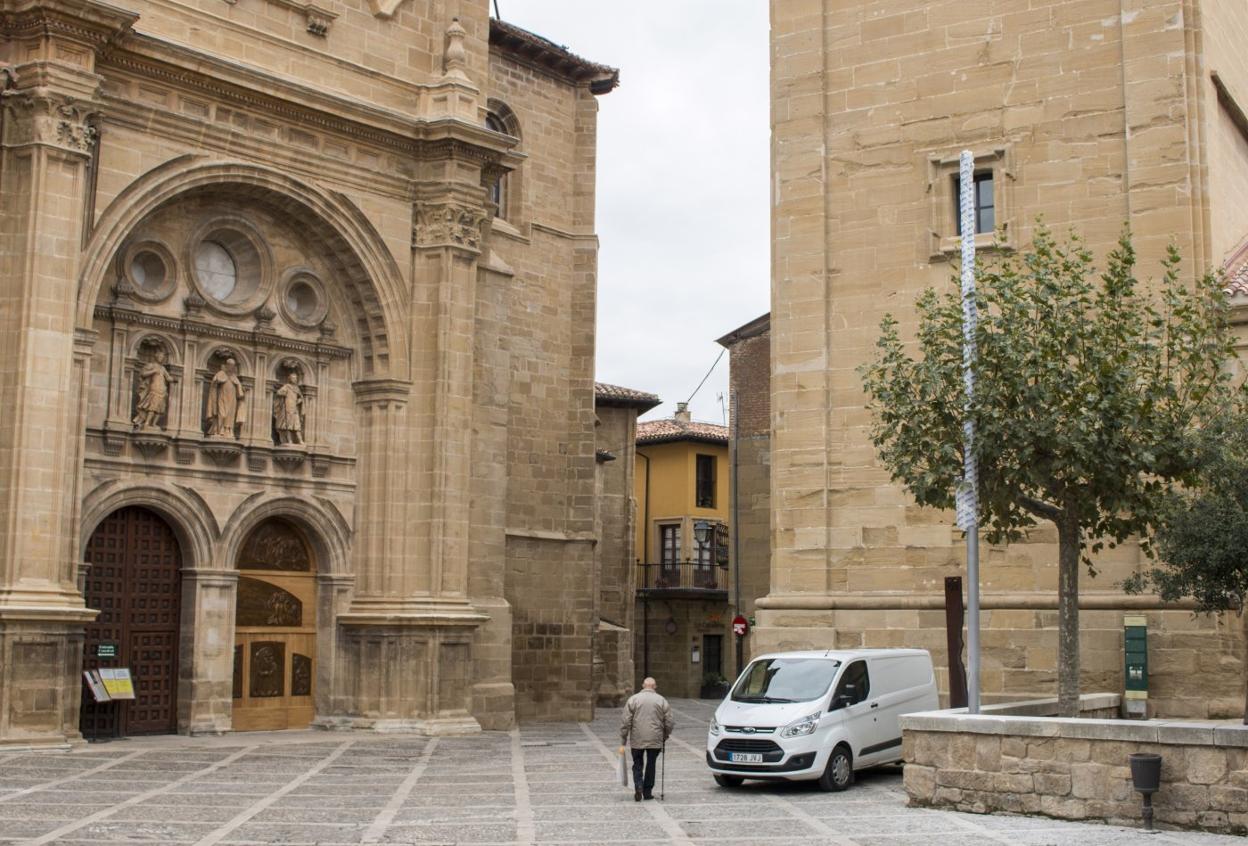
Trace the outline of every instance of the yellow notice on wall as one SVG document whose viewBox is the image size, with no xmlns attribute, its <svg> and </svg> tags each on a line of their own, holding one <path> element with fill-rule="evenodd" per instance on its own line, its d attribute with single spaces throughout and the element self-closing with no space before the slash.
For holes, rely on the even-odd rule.
<svg viewBox="0 0 1248 846">
<path fill-rule="evenodd" d="M 135 699 L 134 690 L 129 668 L 100 668 L 99 673 L 104 689 L 112 700 L 124 699 L 131 700 Z"/>
</svg>

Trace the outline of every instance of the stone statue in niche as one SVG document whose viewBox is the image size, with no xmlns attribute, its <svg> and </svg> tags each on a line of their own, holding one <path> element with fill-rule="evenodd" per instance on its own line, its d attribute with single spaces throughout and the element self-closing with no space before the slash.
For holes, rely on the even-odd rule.
<svg viewBox="0 0 1248 846">
<path fill-rule="evenodd" d="M 236 439 L 236 426 L 245 422 L 245 391 L 238 376 L 237 364 L 234 358 L 230 357 L 225 359 L 209 384 L 206 419 L 209 426 L 208 432 L 209 436 Z"/>
<path fill-rule="evenodd" d="M 150 360 L 143 365 L 139 372 L 136 393 L 135 415 L 132 425 L 141 430 L 156 428 L 163 429 L 158 420 L 167 413 L 171 377 L 165 366 L 167 362 L 167 353 L 163 348 L 157 347 Z"/>
<path fill-rule="evenodd" d="M 302 437 L 302 417 L 304 398 L 298 383 L 299 375 L 297 370 L 291 369 L 287 376 L 287 382 L 275 390 L 273 411 L 274 427 L 278 436 L 278 443 L 282 445 L 300 445 L 304 443 Z"/>
</svg>

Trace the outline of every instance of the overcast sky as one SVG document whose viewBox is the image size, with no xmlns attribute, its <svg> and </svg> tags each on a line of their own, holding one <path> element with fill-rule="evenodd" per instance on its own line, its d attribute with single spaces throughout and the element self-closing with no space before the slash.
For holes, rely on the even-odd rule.
<svg viewBox="0 0 1248 846">
<path fill-rule="evenodd" d="M 621 68 L 621 87 L 599 99 L 597 229 L 600 240 L 598 289 L 597 380 L 657 393 L 665 402 L 645 419 L 671 415 L 676 402 L 688 398 L 722 349 L 714 340 L 769 309 L 769 233 L 768 4 L 762 0 L 636 0 L 610 3 L 581 0 L 497 0 L 502 19 L 552 40 L 584 58 Z M 728 358 L 726 354 L 690 405 L 696 419 L 723 423 L 720 394 L 727 403 Z"/>
</svg>

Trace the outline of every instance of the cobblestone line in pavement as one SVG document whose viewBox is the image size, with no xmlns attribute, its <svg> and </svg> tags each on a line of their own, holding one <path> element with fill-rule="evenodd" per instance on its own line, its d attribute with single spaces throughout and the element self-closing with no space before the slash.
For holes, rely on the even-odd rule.
<svg viewBox="0 0 1248 846">
<path fill-rule="evenodd" d="M 57 787 L 72 781 L 110 769 L 126 762 L 142 754 L 142 752 L 134 752 L 88 770 L 34 785 L 18 791 L 0 796 L 0 803 L 16 798 L 30 794 L 43 791 Z M 11 756 L 16 759 L 22 756 Z"/>
<path fill-rule="evenodd" d="M 372 844 L 380 841 L 426 770 L 429 762 L 437 748 L 439 739 L 435 737 L 429 742 L 416 763 L 363 835 L 361 843 Z"/>
<path fill-rule="evenodd" d="M 354 740 L 347 740 L 305 772 L 292 779 L 286 784 L 245 809 L 224 824 L 196 842 L 194 846 L 214 846 L 244 824 L 288 794 L 295 790 L 329 766 L 353 744 Z"/>
<path fill-rule="evenodd" d="M 187 774 L 168 784 L 142 792 L 111 807 L 55 829 L 42 836 L 29 841 L 29 846 L 41 846 L 52 843 L 68 834 L 110 817 L 123 809 L 172 791 L 177 787 L 217 770 L 225 768 L 257 747 L 244 748 L 208 766 Z M 128 760 L 141 753 L 123 756 L 118 763 Z M 87 773 L 102 771 L 108 767 L 100 767 Z"/>
<path fill-rule="evenodd" d="M 644 803 L 644 806 L 668 835 L 671 842 L 680 846 L 694 846 L 680 825 L 664 809 L 661 802 L 651 800 Z M 581 723 L 581 728 L 599 750 L 606 760 L 608 766 L 615 772 L 618 767 L 618 753 L 613 753 L 596 733 L 592 731 L 588 725 Z M 660 766 L 666 767 L 666 761 L 659 760 Z"/>
<path fill-rule="evenodd" d="M 518 728 L 513 728 L 510 733 L 511 769 L 513 781 L 513 788 L 516 810 L 516 838 L 519 843 L 531 844 L 536 841 L 536 828 L 520 732 Z"/>
</svg>

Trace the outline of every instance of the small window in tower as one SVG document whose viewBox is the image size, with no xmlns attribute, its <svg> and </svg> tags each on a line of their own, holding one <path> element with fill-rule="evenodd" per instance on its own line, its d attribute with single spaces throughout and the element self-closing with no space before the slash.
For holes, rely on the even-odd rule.
<svg viewBox="0 0 1248 846">
<path fill-rule="evenodd" d="M 490 202 L 494 204 L 496 217 L 505 220 L 507 216 L 506 211 L 506 175 L 500 175 L 491 182 L 488 190 Z M 502 134 L 510 134 L 506 125 L 500 116 L 492 112 L 487 115 L 486 122 L 486 128 Z"/>
<path fill-rule="evenodd" d="M 696 457 L 696 483 L 695 506 L 701 508 L 715 508 L 716 466 L 716 456 L 699 454 Z"/>
<path fill-rule="evenodd" d="M 994 174 L 989 170 L 974 174 L 974 189 L 973 196 L 976 234 L 992 233 L 995 229 Z M 957 235 L 962 235 L 960 196 L 960 177 L 956 175 L 953 178 L 953 201 Z"/>
</svg>

